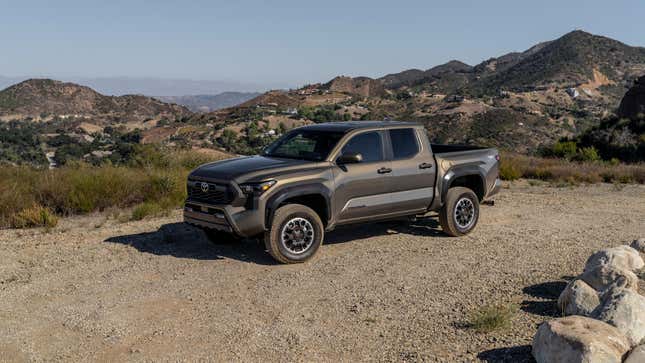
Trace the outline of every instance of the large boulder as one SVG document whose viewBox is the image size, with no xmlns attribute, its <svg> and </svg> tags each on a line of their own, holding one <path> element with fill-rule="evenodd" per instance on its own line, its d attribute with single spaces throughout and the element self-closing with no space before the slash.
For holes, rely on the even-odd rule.
<svg viewBox="0 0 645 363">
<path fill-rule="evenodd" d="M 588 258 L 584 270 L 585 271 L 591 270 L 602 265 L 610 265 L 631 271 L 636 271 L 641 269 L 645 264 L 638 251 L 630 246 L 623 245 L 615 247 L 603 249 L 596 252 Z"/>
<path fill-rule="evenodd" d="M 622 362 L 622 358 L 630 349 L 629 343 L 620 331 L 614 327 L 603 322 L 582 316 L 568 316 L 543 323 L 539 328 L 533 340 L 532 347 L 532 354 L 538 363 L 578 363 L 600 362 L 607 363 Z"/>
<path fill-rule="evenodd" d="M 632 350 L 629 354 L 627 358 L 624 362 L 625 363 L 641 363 L 645 362 L 645 345 L 640 345 Z"/>
<path fill-rule="evenodd" d="M 578 277 L 597 291 L 602 292 L 612 287 L 621 287 L 638 291 L 638 278 L 634 272 L 611 265 L 604 264 L 585 271 Z"/>
<path fill-rule="evenodd" d="M 590 314 L 594 318 L 607 323 L 617 328 L 628 340 L 632 347 L 645 343 L 645 297 L 632 290 L 621 288 L 612 288 L 603 294 L 600 305 Z"/>
<path fill-rule="evenodd" d="M 564 315 L 573 315 L 590 316 L 591 312 L 599 306 L 600 300 L 598 292 L 582 280 L 577 279 L 570 282 L 565 288 L 560 295 L 557 303 L 560 310 Z"/>
<path fill-rule="evenodd" d="M 631 247 L 641 253 L 645 253 L 645 238 L 640 238 L 633 241 L 630 246 Z"/>
<path fill-rule="evenodd" d="M 627 91 L 620 104 L 618 111 L 618 115 L 621 117 L 629 118 L 633 119 L 645 114 L 645 76 L 643 76 L 634 82 L 634 85 Z"/>
</svg>

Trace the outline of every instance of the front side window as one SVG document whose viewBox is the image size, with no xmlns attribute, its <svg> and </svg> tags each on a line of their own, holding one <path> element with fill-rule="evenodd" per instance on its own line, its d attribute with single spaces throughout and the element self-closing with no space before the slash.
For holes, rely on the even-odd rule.
<svg viewBox="0 0 645 363">
<path fill-rule="evenodd" d="M 384 160 L 382 139 L 380 133 L 376 132 L 367 132 L 355 136 L 343 147 L 342 154 L 351 153 L 360 153 L 362 156 L 363 162 L 372 162 Z"/>
<path fill-rule="evenodd" d="M 314 161 L 324 160 L 342 137 L 343 133 L 312 130 L 299 130 L 288 133 L 271 145 L 265 150 L 264 155 L 273 157 L 299 159 Z"/>
<path fill-rule="evenodd" d="M 412 157 L 419 152 L 419 146 L 418 144 L 415 130 L 411 128 L 407 129 L 393 129 L 389 131 L 389 134 L 392 146 L 393 157 L 395 160 L 400 159 L 404 159 Z"/>
</svg>

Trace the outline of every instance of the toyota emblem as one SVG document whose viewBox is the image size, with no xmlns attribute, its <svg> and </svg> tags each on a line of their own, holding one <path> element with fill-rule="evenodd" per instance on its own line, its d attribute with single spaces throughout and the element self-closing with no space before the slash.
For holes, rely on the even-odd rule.
<svg viewBox="0 0 645 363">
<path fill-rule="evenodd" d="M 208 183 L 204 182 L 203 181 L 200 185 L 201 191 L 205 193 L 209 191 L 209 187 Z"/>
</svg>

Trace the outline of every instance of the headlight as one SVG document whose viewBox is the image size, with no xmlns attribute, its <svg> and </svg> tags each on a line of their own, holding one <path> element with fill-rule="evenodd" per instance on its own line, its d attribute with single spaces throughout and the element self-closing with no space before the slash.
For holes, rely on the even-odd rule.
<svg viewBox="0 0 645 363">
<path fill-rule="evenodd" d="M 265 182 L 255 183 L 247 183 L 239 185 L 244 194 L 256 194 L 258 195 L 263 193 L 269 189 L 276 184 L 276 180 L 270 180 Z"/>
</svg>

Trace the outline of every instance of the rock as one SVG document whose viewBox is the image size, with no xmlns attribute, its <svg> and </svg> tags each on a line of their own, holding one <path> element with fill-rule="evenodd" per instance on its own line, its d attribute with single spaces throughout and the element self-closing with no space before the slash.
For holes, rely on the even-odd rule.
<svg viewBox="0 0 645 363">
<path fill-rule="evenodd" d="M 631 247 L 641 253 L 645 253 L 645 238 L 640 238 L 633 241 L 630 246 Z"/>
<path fill-rule="evenodd" d="M 645 297 L 632 290 L 621 288 L 612 288 L 605 293 L 602 297 L 600 305 L 592 312 L 591 317 L 607 323 L 615 327 L 624 334 L 632 347 L 645 343 Z"/>
<path fill-rule="evenodd" d="M 582 280 L 576 279 L 569 283 L 562 292 L 557 302 L 561 312 L 565 315 L 573 315 L 590 316 L 591 312 L 599 306 L 600 302 L 598 292 Z"/>
<path fill-rule="evenodd" d="M 581 362 L 601 362 L 606 363 L 621 362 L 623 357 L 630 349 L 629 343 L 620 331 L 614 327 L 603 322 L 582 316 L 568 316 L 543 323 L 539 328 L 533 340 L 532 347 L 532 354 L 538 363 L 544 363 L 565 362 L 570 363 Z"/>
<path fill-rule="evenodd" d="M 645 76 L 643 76 L 635 81 L 633 86 L 627 91 L 620 104 L 618 111 L 618 116 L 626 118 L 636 118 L 645 113 Z"/>
<path fill-rule="evenodd" d="M 606 264 L 632 271 L 640 270 L 645 264 L 638 251 L 630 246 L 623 245 L 616 247 L 603 249 L 596 252 L 588 258 L 584 270 L 585 272 L 602 265 Z"/>
<path fill-rule="evenodd" d="M 581 274 L 578 278 L 585 282 L 597 291 L 602 292 L 611 287 L 621 287 L 638 291 L 638 278 L 634 272 L 609 265 L 600 265 Z"/>
<path fill-rule="evenodd" d="M 632 350 L 629 354 L 627 358 L 624 362 L 625 363 L 641 363 L 645 362 L 645 345 L 640 345 Z"/>
</svg>

